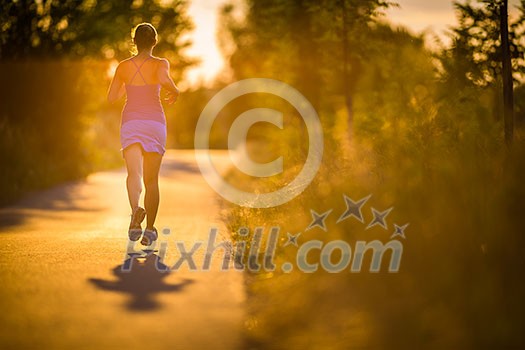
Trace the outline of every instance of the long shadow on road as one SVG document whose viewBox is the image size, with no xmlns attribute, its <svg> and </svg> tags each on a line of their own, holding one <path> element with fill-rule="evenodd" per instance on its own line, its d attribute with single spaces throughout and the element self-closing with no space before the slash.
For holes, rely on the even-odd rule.
<svg viewBox="0 0 525 350">
<path fill-rule="evenodd" d="M 129 294 L 131 298 L 125 307 L 131 311 L 152 311 L 162 307 L 155 298 L 155 295 L 162 292 L 181 292 L 185 287 L 194 281 L 190 279 L 185 279 L 181 282 L 177 284 L 166 284 L 165 279 L 170 273 L 168 267 L 157 261 L 158 255 L 152 254 L 145 258 L 133 257 L 127 260 L 121 265 L 116 266 L 112 271 L 117 280 L 112 281 L 94 278 L 90 278 L 89 282 L 102 290 L 118 292 Z M 130 267 L 127 272 L 126 267 Z"/>
<path fill-rule="evenodd" d="M 23 224 L 28 216 L 44 216 L 49 213 L 60 212 L 65 213 L 74 211 L 89 212 L 100 212 L 106 209 L 99 206 L 95 207 L 90 207 L 85 205 L 90 198 L 88 189 L 90 185 L 85 179 L 81 180 L 72 181 L 43 190 L 31 192 L 27 194 L 11 205 L 0 208 L 0 229 L 4 229 Z"/>
</svg>

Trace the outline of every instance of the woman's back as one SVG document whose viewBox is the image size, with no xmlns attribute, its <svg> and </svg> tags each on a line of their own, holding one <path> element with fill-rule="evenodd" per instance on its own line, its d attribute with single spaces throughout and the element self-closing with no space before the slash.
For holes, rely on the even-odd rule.
<svg viewBox="0 0 525 350">
<path fill-rule="evenodd" d="M 160 87 L 158 69 L 160 59 L 150 56 L 143 58 L 139 58 L 136 56 L 121 62 L 122 74 L 127 94 L 126 102 L 122 114 L 122 123 L 132 120 L 151 120 L 160 122 L 165 124 L 165 118 L 160 99 Z"/>
<path fill-rule="evenodd" d="M 132 85 L 137 86 L 149 84 L 155 85 L 156 84 L 160 84 L 158 71 L 159 67 L 159 64 L 162 60 L 156 57 L 150 56 L 144 58 L 136 56 L 134 56 L 121 62 L 124 83 L 127 85 Z"/>
</svg>

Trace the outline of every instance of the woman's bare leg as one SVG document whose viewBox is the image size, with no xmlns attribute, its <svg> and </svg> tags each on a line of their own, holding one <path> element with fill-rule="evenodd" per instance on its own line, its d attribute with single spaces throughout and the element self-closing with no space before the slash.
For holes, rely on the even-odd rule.
<svg viewBox="0 0 525 350">
<path fill-rule="evenodd" d="M 159 205 L 160 198 L 158 182 L 159 172 L 162 159 L 162 155 L 154 152 L 146 152 L 144 155 L 144 183 L 146 191 L 145 194 L 145 208 L 147 215 L 147 225 L 146 229 L 151 230 L 153 229 Z"/>
<path fill-rule="evenodd" d="M 142 168 L 143 164 L 142 151 L 141 146 L 137 144 L 133 144 L 124 150 L 124 158 L 126 162 L 127 172 L 127 179 L 126 183 L 129 201 L 132 211 L 139 206 L 139 202 L 142 189 Z"/>
</svg>

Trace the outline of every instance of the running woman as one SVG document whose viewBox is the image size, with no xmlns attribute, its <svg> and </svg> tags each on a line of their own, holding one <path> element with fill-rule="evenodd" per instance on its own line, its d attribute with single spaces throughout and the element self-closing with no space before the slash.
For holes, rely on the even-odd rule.
<svg viewBox="0 0 525 350">
<path fill-rule="evenodd" d="M 126 102 L 122 112 L 120 135 L 123 156 L 125 160 L 127 171 L 126 185 L 132 213 L 128 234 L 130 240 L 137 241 L 142 237 L 141 244 L 150 246 L 158 237 L 158 232 L 154 225 L 159 205 L 159 191 L 158 180 L 160 167 L 166 144 L 166 120 L 160 97 L 161 86 L 168 91 L 166 102 L 170 104 L 174 103 L 179 95 L 179 90 L 170 76 L 170 65 L 167 59 L 153 56 L 152 51 L 157 43 L 157 31 L 151 23 L 141 23 L 132 29 L 132 39 L 136 49 L 133 56 L 120 62 L 116 70 L 107 95 L 108 100 L 111 104 L 126 94 Z M 139 203 L 142 190 L 142 179 L 145 187 L 144 208 L 140 207 Z M 143 232 L 141 224 L 146 217 L 146 227 Z"/>
</svg>

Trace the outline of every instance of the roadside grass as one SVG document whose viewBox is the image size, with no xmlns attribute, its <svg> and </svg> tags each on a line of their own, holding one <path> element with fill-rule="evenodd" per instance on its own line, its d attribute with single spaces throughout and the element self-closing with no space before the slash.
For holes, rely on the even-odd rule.
<svg viewBox="0 0 525 350">
<path fill-rule="evenodd" d="M 458 139 L 443 133 L 443 129 L 435 125 L 422 125 L 374 138 L 357 134 L 349 142 L 344 134 L 333 130 L 325 136 L 325 157 L 316 178 L 300 196 L 276 208 L 252 209 L 224 203 L 224 219 L 232 232 L 238 232 L 242 226 L 250 229 L 248 237 L 234 234 L 234 240 L 249 242 L 256 227 L 264 227 L 266 236 L 272 226 L 280 226 L 280 238 L 275 257 L 276 271 L 247 271 L 248 315 L 245 326 L 247 343 L 253 348 L 293 348 L 316 349 L 365 348 L 389 349 L 396 348 L 467 348 L 517 346 L 525 342 L 521 334 L 524 324 L 522 315 L 525 284 L 520 276 L 525 260 L 522 250 L 525 229 L 522 214 L 525 203 L 525 187 L 522 181 L 525 168 L 524 136 L 519 133 L 513 149 L 508 152 L 496 128 L 487 135 L 466 133 Z M 352 246 L 358 240 L 388 242 L 394 230 L 393 223 L 400 225 L 408 224 L 405 239 L 397 237 L 403 244 L 403 254 L 399 273 L 388 273 L 389 255 L 385 253 L 379 274 L 369 272 L 370 256 L 365 257 L 361 273 L 350 273 L 349 268 L 334 275 L 320 269 L 314 273 L 301 273 L 295 264 L 298 247 L 285 245 L 287 233 L 298 234 L 299 246 L 312 239 L 323 241 L 344 240 Z M 345 209 L 343 194 L 355 200 L 372 195 L 363 208 L 364 224 L 353 218 L 335 223 Z M 265 192 L 275 189 L 274 183 L 250 179 L 233 170 L 228 181 Z M 371 207 L 381 211 L 394 207 L 386 219 L 388 230 L 379 227 L 365 228 L 372 219 Z M 304 155 L 285 141 L 275 146 L 290 163 L 304 159 Z M 312 220 L 310 209 L 320 213 L 333 209 L 326 221 L 327 231 L 316 228 L 305 230 Z M 298 171 L 295 167 L 287 167 L 282 178 L 289 182 Z M 308 263 L 319 263 L 319 251 L 313 250 L 308 256 Z M 296 269 L 286 274 L 281 268 L 285 262 L 292 262 Z M 341 257 L 335 252 L 330 259 L 336 263 Z"/>
</svg>

